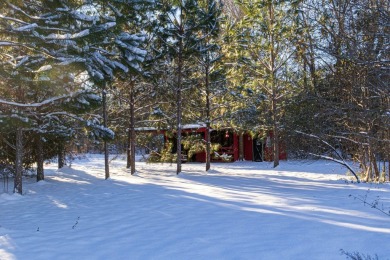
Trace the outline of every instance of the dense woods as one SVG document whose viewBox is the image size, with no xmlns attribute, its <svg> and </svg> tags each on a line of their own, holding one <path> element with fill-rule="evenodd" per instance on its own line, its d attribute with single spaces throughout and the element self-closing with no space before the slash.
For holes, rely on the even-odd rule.
<svg viewBox="0 0 390 260">
<path fill-rule="evenodd" d="M 387 181 L 389 176 L 390 138 L 390 3 L 384 0 L 297 0 L 226 1 L 210 0 L 193 1 L 157 0 L 142 1 L 136 0 L 58 0 L 9 0 L 0 2 L 0 173 L 11 172 L 15 178 L 14 192 L 22 193 L 22 176 L 24 171 L 36 164 L 38 181 L 44 179 L 43 161 L 57 155 L 60 167 L 67 151 L 80 149 L 86 142 L 91 147 L 103 143 L 106 155 L 106 178 L 109 178 L 108 155 L 110 145 L 126 151 L 128 155 L 128 166 L 134 175 L 136 146 L 148 147 L 145 136 L 135 130 L 146 127 L 166 130 L 176 137 L 176 154 L 171 159 L 177 163 L 177 174 L 181 172 L 181 147 L 183 143 L 181 132 L 184 124 L 205 124 L 207 128 L 228 128 L 237 133 L 250 132 L 254 137 L 265 131 L 272 131 L 272 149 L 275 168 L 279 163 L 279 144 L 282 139 L 290 158 L 323 157 L 341 162 L 348 158 L 358 162 L 361 168 L 360 177 L 366 181 Z M 208 134 L 203 142 L 194 140 L 193 145 L 206 151 L 206 170 L 210 169 L 211 142 Z"/>
</svg>

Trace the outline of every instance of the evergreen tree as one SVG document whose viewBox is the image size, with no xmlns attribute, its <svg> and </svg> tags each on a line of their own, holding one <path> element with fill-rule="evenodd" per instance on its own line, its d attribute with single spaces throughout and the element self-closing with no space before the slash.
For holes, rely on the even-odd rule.
<svg viewBox="0 0 390 260">
<path fill-rule="evenodd" d="M 190 79 L 190 66 L 193 66 L 194 58 L 197 54 L 197 46 L 199 42 L 199 33 L 203 25 L 199 11 L 199 1 L 189 0 L 184 1 L 161 1 L 161 12 L 159 16 L 160 27 L 156 33 L 164 44 L 165 52 L 172 65 L 176 67 L 174 72 L 175 78 L 176 112 L 176 136 L 177 140 L 176 144 L 177 148 L 177 168 L 176 172 L 178 175 L 181 171 L 182 155 L 182 149 L 181 145 L 182 137 L 183 107 L 183 93 L 185 85 Z"/>
<path fill-rule="evenodd" d="M 105 87 L 106 83 L 114 78 L 114 72 L 118 70 L 126 72 L 131 70 L 139 71 L 139 63 L 143 61 L 146 52 L 139 48 L 145 37 L 139 34 L 132 34 L 125 32 L 123 27 L 118 28 L 117 16 L 121 17 L 120 7 L 131 7 L 132 10 L 139 9 L 142 3 L 130 1 L 126 3 L 122 1 L 110 3 L 104 1 L 104 5 L 92 1 L 89 3 L 80 5 L 79 1 L 62 1 L 58 2 L 46 1 L 38 1 L 31 5 L 22 5 L 18 7 L 7 2 L 2 9 L 6 11 L 1 17 L 3 33 L 7 32 L 10 36 L 11 40 L 1 44 L 2 48 L 11 46 L 19 52 L 24 51 L 23 56 L 14 54 L 20 61 L 14 67 L 24 68 L 28 73 L 50 70 L 53 66 L 67 68 L 75 74 L 86 71 L 90 80 L 97 86 Z M 61 100 L 79 93 L 64 89 L 69 93 L 62 96 Z M 60 98 L 53 97 L 47 101 L 56 102 Z M 106 179 L 108 172 L 108 162 L 106 157 Z M 19 98 L 19 105 L 28 100 Z M 11 105 L 6 100 L 2 104 Z M 112 131 L 104 131 L 112 136 Z M 101 126 L 102 131 L 107 129 Z M 17 176 L 21 176 L 17 170 Z M 109 10 L 104 8 L 108 6 Z"/>
<path fill-rule="evenodd" d="M 236 56 L 236 63 L 231 70 L 234 76 L 243 77 L 242 83 L 245 89 L 249 88 L 252 89 L 256 96 L 265 98 L 260 107 L 262 116 L 262 121 L 266 129 L 272 131 L 272 140 L 274 167 L 278 166 L 279 162 L 279 137 L 282 126 L 281 122 L 284 113 L 285 101 L 292 97 L 295 91 L 295 87 L 291 78 L 293 71 L 292 57 L 296 50 L 295 46 L 291 43 L 296 31 L 296 7 L 297 2 L 291 1 L 265 1 L 261 0 L 247 1 L 237 1 L 244 13 L 243 18 L 237 22 L 233 22 L 229 29 L 232 30 L 230 40 L 226 44 L 226 48 L 232 48 L 230 52 Z"/>
<path fill-rule="evenodd" d="M 204 96 L 205 102 L 205 112 L 206 134 L 205 138 L 206 144 L 206 171 L 210 170 L 211 150 L 211 142 L 210 135 L 211 131 L 212 115 L 213 110 L 212 105 L 213 98 L 215 94 L 220 93 L 220 89 L 222 78 L 221 71 L 218 65 L 222 55 L 220 46 L 218 45 L 219 27 L 221 16 L 222 7 L 220 1 L 207 0 L 205 1 L 200 1 L 200 15 L 203 22 L 201 33 L 201 40 L 198 45 L 200 55 L 198 60 L 201 70 L 200 75 L 201 81 L 200 83 L 202 96 Z"/>
</svg>

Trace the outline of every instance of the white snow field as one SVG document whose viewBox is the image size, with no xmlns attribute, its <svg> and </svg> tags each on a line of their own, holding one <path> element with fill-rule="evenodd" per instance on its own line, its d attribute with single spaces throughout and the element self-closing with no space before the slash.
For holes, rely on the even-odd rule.
<svg viewBox="0 0 390 260">
<path fill-rule="evenodd" d="M 272 169 L 272 163 L 256 162 L 214 163 L 210 172 L 204 172 L 204 163 L 183 163 L 183 172 L 176 176 L 176 164 L 149 164 L 137 162 L 137 175 L 131 176 L 125 168 L 125 160 L 121 157 L 111 161 L 111 178 L 104 181 L 104 161 L 101 155 L 88 155 L 82 159 L 75 160 L 70 166 L 57 171 L 55 162 L 46 166 L 45 181 L 36 183 L 34 178 L 23 180 L 24 195 L 5 193 L 0 185 L 0 260 L 84 259 L 221 259 L 348 259 L 340 250 L 380 259 L 390 259 L 390 219 L 389 215 L 390 205 L 390 184 L 351 183 L 352 178 L 346 174 L 347 170 L 338 164 L 326 161 L 282 161 L 278 168 Z M 374 208 L 366 203 L 375 204 Z"/>
</svg>

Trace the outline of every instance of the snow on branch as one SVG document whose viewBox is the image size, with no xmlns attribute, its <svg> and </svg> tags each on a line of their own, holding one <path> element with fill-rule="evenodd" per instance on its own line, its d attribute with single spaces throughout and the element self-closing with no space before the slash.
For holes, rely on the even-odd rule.
<svg viewBox="0 0 390 260">
<path fill-rule="evenodd" d="M 72 63 L 80 63 L 78 62 L 82 63 L 86 62 L 86 59 L 84 58 L 79 57 L 75 56 L 70 56 L 72 57 L 62 57 L 56 58 L 61 62 L 57 65 L 61 65 L 65 66 L 68 65 Z"/>
<path fill-rule="evenodd" d="M 39 26 L 35 23 L 31 23 L 33 24 L 29 24 L 22 26 L 19 27 L 17 28 L 12 29 L 19 32 L 21 32 L 31 31 L 37 28 Z"/>
<path fill-rule="evenodd" d="M 105 31 L 116 26 L 116 22 L 109 22 L 102 24 L 91 27 L 91 31 L 96 32 Z"/>
<path fill-rule="evenodd" d="M 118 37 L 118 38 L 123 41 L 127 41 L 144 42 L 146 40 L 146 36 L 144 35 L 139 35 L 126 33 L 121 33 Z"/>
<path fill-rule="evenodd" d="M 92 78 L 95 80 L 99 81 L 103 81 L 104 80 L 104 76 L 102 72 L 97 68 L 91 64 L 86 64 L 86 68 L 88 72 L 88 73 L 91 77 Z"/>
<path fill-rule="evenodd" d="M 128 67 L 127 67 L 121 63 L 116 61 L 113 61 L 113 63 L 116 67 L 120 68 L 123 72 L 127 73 L 129 71 Z"/>
<path fill-rule="evenodd" d="M 64 99 L 71 98 L 80 94 L 84 92 L 78 91 L 78 92 L 74 92 L 66 95 L 63 95 L 51 98 L 38 103 L 33 103 L 27 104 L 14 102 L 1 99 L 0 100 L 0 104 L 5 105 L 22 108 L 37 108 L 52 104 L 56 102 Z"/>
<path fill-rule="evenodd" d="M 76 115 L 72 113 L 64 112 L 52 112 L 47 114 L 46 114 L 42 117 L 47 118 L 54 118 L 58 121 L 60 121 L 60 119 L 56 116 L 65 116 L 79 121 L 84 122 L 85 120 L 83 118 Z"/>
<path fill-rule="evenodd" d="M 43 18 L 38 16 L 34 16 L 30 15 L 24 11 L 20 8 L 10 3 L 8 3 L 9 6 L 16 11 L 18 11 L 22 13 L 24 15 L 32 19 L 37 20 L 43 20 Z"/>
<path fill-rule="evenodd" d="M 33 72 L 38 73 L 50 70 L 52 69 L 52 66 L 50 65 L 45 65 L 41 67 L 37 70 Z"/>
<path fill-rule="evenodd" d="M 51 34 L 45 37 L 44 35 L 43 38 L 43 39 L 50 40 L 68 40 L 80 38 L 87 36 L 90 34 L 90 30 L 88 29 L 86 29 L 77 33 L 71 34 Z"/>
<path fill-rule="evenodd" d="M 99 20 L 99 16 L 89 15 L 83 13 L 79 11 L 71 11 L 70 14 L 76 19 L 80 21 L 89 22 L 95 22 Z M 67 12 L 70 10 L 65 10 L 63 11 Z M 60 11 L 62 10 L 57 9 Z"/>
<path fill-rule="evenodd" d="M 120 11 L 120 10 L 115 7 L 115 6 L 110 3 L 108 3 L 108 7 L 114 12 L 117 17 L 123 17 L 123 15 Z"/>
<path fill-rule="evenodd" d="M 15 42 L 4 41 L 0 41 L 0 46 L 14 46 L 21 45 L 19 43 Z"/>
<path fill-rule="evenodd" d="M 0 13 L 0 18 L 2 19 L 11 21 L 16 22 L 22 24 L 26 24 L 24 25 L 28 24 L 27 22 L 14 18 L 5 16 L 1 14 Z"/>
</svg>

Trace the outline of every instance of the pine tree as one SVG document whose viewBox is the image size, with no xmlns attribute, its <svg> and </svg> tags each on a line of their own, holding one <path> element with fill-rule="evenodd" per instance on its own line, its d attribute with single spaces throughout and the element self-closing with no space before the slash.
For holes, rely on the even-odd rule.
<svg viewBox="0 0 390 260">
<path fill-rule="evenodd" d="M 182 139 L 183 105 L 183 94 L 185 83 L 189 81 L 191 73 L 189 73 L 191 65 L 193 65 L 194 57 L 197 53 L 197 45 L 199 41 L 198 33 L 200 32 L 202 23 L 199 14 L 199 6 L 198 1 L 189 0 L 183 1 L 161 1 L 162 7 L 159 17 L 160 27 L 156 33 L 161 41 L 165 44 L 166 52 L 171 62 L 176 68 L 174 73 L 175 77 L 176 112 L 176 136 L 177 140 L 176 144 L 177 148 L 177 167 L 176 174 L 181 173 L 182 153 L 181 143 Z"/>
<path fill-rule="evenodd" d="M 263 123 L 266 129 L 272 131 L 272 140 L 274 167 L 278 166 L 279 162 L 279 137 L 285 102 L 294 92 L 294 86 L 290 76 L 293 71 L 292 57 L 296 50 L 293 44 L 291 44 L 296 28 L 295 20 L 297 13 L 295 12 L 297 2 L 291 1 L 279 1 L 275 0 L 267 1 L 236 1 L 245 14 L 240 21 L 233 21 L 228 29 L 231 30 L 230 42 L 226 46 L 235 57 L 236 62 L 230 70 L 234 76 L 239 78 L 245 75 L 242 81 L 244 89 L 251 88 L 257 97 L 264 97 L 264 102 L 260 102 L 262 107 L 256 107 L 261 110 L 262 118 L 258 121 Z"/>
<path fill-rule="evenodd" d="M 204 1 L 200 1 L 200 14 L 203 24 L 201 32 L 201 40 L 198 45 L 200 55 L 198 61 L 201 69 L 200 76 L 201 80 L 200 85 L 202 89 L 201 92 L 205 98 L 205 112 L 206 134 L 205 138 L 206 146 L 206 171 L 210 170 L 211 152 L 211 141 L 210 137 L 213 111 L 212 104 L 213 98 L 216 93 L 220 94 L 220 88 L 221 84 L 217 81 L 222 81 L 222 76 L 220 68 L 218 67 L 218 63 L 221 59 L 222 55 L 220 46 L 218 45 L 219 27 L 221 16 L 222 7 L 219 1 L 208 0 Z"/>
<path fill-rule="evenodd" d="M 67 68 L 70 72 L 77 74 L 84 71 L 88 72 L 89 80 L 93 82 L 95 86 L 105 87 L 106 83 L 114 78 L 115 71 L 127 72 L 131 70 L 139 71 L 139 63 L 143 61 L 146 52 L 139 47 L 146 37 L 140 34 L 131 34 L 117 27 L 116 16 L 121 16 L 120 7 L 130 7 L 134 10 L 140 8 L 141 3 L 135 2 L 125 2 L 112 3 L 104 2 L 109 7 L 110 11 L 96 1 L 79 6 L 78 1 L 63 1 L 59 2 L 45 1 L 38 1 L 31 5 L 22 5 L 18 7 L 7 2 L 2 9 L 6 11 L 1 17 L 3 33 L 8 32 L 10 40 L 0 44 L 3 47 L 8 48 L 13 47 L 15 51 L 11 57 L 18 57 L 13 69 L 20 67 L 29 73 L 50 70 L 54 67 L 59 68 Z M 64 90 L 68 93 L 58 97 L 52 97 L 43 102 L 54 103 L 60 100 L 72 97 L 84 91 Z M 113 137 L 113 132 L 104 127 L 94 124 L 99 133 L 107 133 L 106 137 Z M 29 101 L 19 98 L 17 107 L 24 107 L 19 105 Z M 7 105 L 16 105 L 5 100 L 0 103 Z M 23 51 L 22 55 L 15 53 Z M 8 71 L 8 75 L 14 75 Z M 12 17 L 7 14 L 12 13 Z"/>
</svg>

